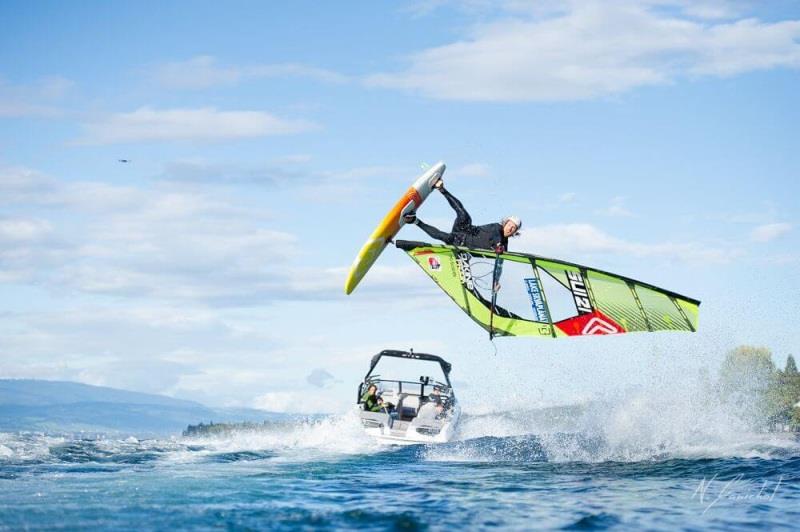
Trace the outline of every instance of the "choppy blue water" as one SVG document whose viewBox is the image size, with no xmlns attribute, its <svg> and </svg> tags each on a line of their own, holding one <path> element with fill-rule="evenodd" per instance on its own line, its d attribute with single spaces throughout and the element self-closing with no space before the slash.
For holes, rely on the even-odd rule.
<svg viewBox="0 0 800 532">
<path fill-rule="evenodd" d="M 150 440 L 104 438 L 86 439 L 27 434 L 0 434 L 0 528 L 8 530 L 50 528 L 161 529 L 165 528 L 431 530 L 462 528 L 558 529 L 639 528 L 670 530 L 692 528 L 729 530 L 757 526 L 790 529 L 800 528 L 800 444 L 790 436 L 740 435 L 730 441 L 697 442 L 688 447 L 665 442 L 654 447 L 636 447 L 581 433 L 521 434 L 498 437 L 462 434 L 463 440 L 440 446 L 377 447 L 363 437 L 353 416 L 341 416 L 293 425 L 278 424 L 260 433 L 241 433 L 218 438 Z"/>
</svg>

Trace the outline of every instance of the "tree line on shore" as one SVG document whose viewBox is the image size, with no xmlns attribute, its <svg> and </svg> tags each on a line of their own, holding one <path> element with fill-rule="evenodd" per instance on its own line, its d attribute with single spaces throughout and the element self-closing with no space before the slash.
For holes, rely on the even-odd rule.
<svg viewBox="0 0 800 532">
<path fill-rule="evenodd" d="M 777 368 L 773 361 L 772 354 L 768 348 L 743 345 L 728 352 L 720 370 L 718 388 L 722 400 L 727 403 L 736 405 L 755 414 L 759 428 L 775 431 L 800 431 L 800 377 L 794 357 L 790 354 L 783 370 Z"/>
</svg>

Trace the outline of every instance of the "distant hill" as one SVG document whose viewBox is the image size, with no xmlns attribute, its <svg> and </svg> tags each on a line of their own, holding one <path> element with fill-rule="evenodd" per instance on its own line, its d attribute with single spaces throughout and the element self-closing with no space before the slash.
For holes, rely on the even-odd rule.
<svg viewBox="0 0 800 532">
<path fill-rule="evenodd" d="M 202 422 L 225 422 L 260 421 L 277 418 L 281 415 L 252 409 L 213 409 L 196 402 L 149 394 L 72 382 L 25 379 L 0 379 L 0 431 L 89 432 L 110 432 L 132 434 L 161 434 L 180 433 L 187 425 Z"/>
</svg>

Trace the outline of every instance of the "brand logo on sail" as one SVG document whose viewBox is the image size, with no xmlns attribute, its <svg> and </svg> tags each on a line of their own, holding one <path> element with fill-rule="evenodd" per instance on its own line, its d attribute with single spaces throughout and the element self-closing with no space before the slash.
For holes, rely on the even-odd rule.
<svg viewBox="0 0 800 532">
<path fill-rule="evenodd" d="M 621 331 L 613 324 L 598 317 L 594 317 L 587 322 L 581 332 L 582 335 L 596 335 L 615 334 Z"/>
<path fill-rule="evenodd" d="M 535 321 L 540 322 L 549 322 L 550 318 L 542 293 L 538 278 L 526 278 L 524 280 L 526 284 L 528 293 L 531 303 Z"/>
<path fill-rule="evenodd" d="M 586 284 L 581 273 L 576 271 L 566 271 L 570 290 L 572 292 L 574 301 L 579 314 L 589 314 L 593 312 Z"/>
<path fill-rule="evenodd" d="M 470 291 L 474 290 L 474 283 L 469 262 L 470 260 L 470 255 L 466 253 L 459 253 L 456 257 L 456 261 L 458 268 L 458 272 L 461 283 Z"/>
<path fill-rule="evenodd" d="M 592 335 L 603 335 L 624 333 L 625 329 L 622 325 L 618 324 L 614 319 L 604 314 L 600 310 L 596 310 L 590 314 L 582 314 L 555 323 L 555 326 L 561 331 L 569 336 Z"/>
<path fill-rule="evenodd" d="M 435 271 L 440 269 L 441 265 L 439 261 L 436 257 L 432 256 L 428 258 L 428 264 L 430 269 Z"/>
</svg>

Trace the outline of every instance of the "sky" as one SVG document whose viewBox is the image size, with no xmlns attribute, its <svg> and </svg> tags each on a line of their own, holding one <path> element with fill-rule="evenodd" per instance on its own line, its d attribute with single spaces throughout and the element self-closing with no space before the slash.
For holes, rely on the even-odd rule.
<svg viewBox="0 0 800 532">
<path fill-rule="evenodd" d="M 342 412 L 351 406 L 371 356 L 385 347 L 437 353 L 454 363 L 453 381 L 469 412 L 517 404 L 565 404 L 632 387 L 683 380 L 706 369 L 715 372 L 728 349 L 744 343 L 768 346 L 777 365 L 800 350 L 793 319 L 800 314 L 798 214 L 800 155 L 800 3 L 795 1 L 651 0 L 439 1 L 418 2 L 123 2 L 1 2 L 0 47 L 0 377 L 70 380 L 192 399 L 216 406 L 243 406 L 290 412 Z M 352 296 L 342 293 L 346 270 L 375 224 L 425 166 L 440 160 L 447 162 L 445 181 L 481 224 L 515 213 L 523 219 L 523 232 L 510 249 L 570 260 L 632 277 L 702 300 L 699 332 L 550 340 L 505 337 L 494 344 L 398 250 L 388 249 Z M 419 212 L 420 219 L 446 229 L 453 217 L 442 198 L 434 194 Z M 423 239 L 419 229 L 407 226 L 401 238 Z"/>
</svg>

